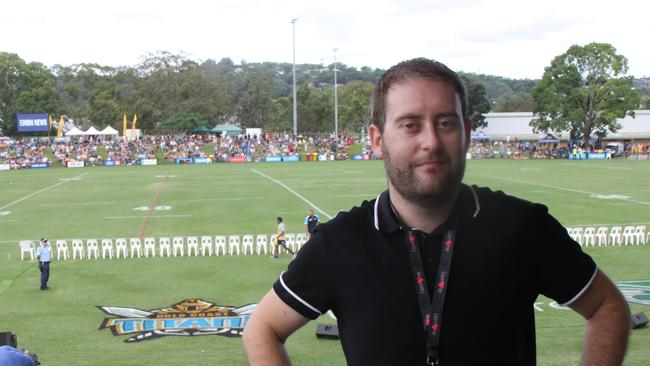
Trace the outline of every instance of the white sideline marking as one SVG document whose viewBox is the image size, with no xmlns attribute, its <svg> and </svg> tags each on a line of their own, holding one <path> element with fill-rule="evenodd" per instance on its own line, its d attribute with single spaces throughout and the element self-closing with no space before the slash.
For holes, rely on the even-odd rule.
<svg viewBox="0 0 650 366">
<path fill-rule="evenodd" d="M 526 184 L 541 186 L 555 189 L 560 190 L 567 191 L 584 194 L 591 196 L 603 196 L 597 193 L 585 191 L 569 188 L 540 183 L 535 182 L 531 182 L 522 180 L 497 176 L 483 175 L 483 176 L 488 178 L 505 180 L 519 183 Z M 618 198 L 619 200 L 646 205 L 650 205 L 650 202 L 640 201 L 627 198 Z"/>
<path fill-rule="evenodd" d="M 145 218 L 148 216 L 146 215 L 136 215 L 132 216 L 105 216 L 104 219 L 124 219 L 141 218 Z M 150 217 L 155 218 L 174 218 L 185 217 L 189 217 L 192 215 L 175 215 L 155 216 L 155 215 Z"/>
<path fill-rule="evenodd" d="M 107 202 L 86 202 L 64 203 L 59 203 L 45 204 L 41 204 L 40 207 L 68 207 L 86 205 L 108 205 L 117 203 L 114 201 L 109 201 Z"/>
<path fill-rule="evenodd" d="M 80 178 L 88 174 L 89 173 L 84 173 L 80 175 L 72 178 L 68 180 L 61 181 L 59 182 L 34 192 L 17 200 L 10 203 L 4 206 L 0 207 L 0 210 L 4 209 L 22 201 L 32 197 L 38 194 L 66 183 L 74 179 L 75 180 Z"/>
<path fill-rule="evenodd" d="M 280 181 L 267 175 L 260 172 L 254 169 L 251 169 L 251 171 L 268 179 L 278 184 L 286 189 L 305 202 L 311 207 L 317 211 L 328 217 L 330 219 L 334 218 L 333 217 L 324 211 L 319 208 L 311 202 L 297 192 Z"/>
</svg>

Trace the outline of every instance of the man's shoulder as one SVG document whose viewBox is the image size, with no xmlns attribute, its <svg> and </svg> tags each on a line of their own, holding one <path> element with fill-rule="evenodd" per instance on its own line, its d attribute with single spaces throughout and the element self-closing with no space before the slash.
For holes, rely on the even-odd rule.
<svg viewBox="0 0 650 366">
<path fill-rule="evenodd" d="M 475 196 L 482 208 L 487 209 L 494 205 L 497 209 L 501 209 L 500 205 L 505 205 L 511 207 L 529 208 L 538 207 L 546 207 L 539 203 L 535 203 L 519 197 L 508 194 L 500 190 L 494 190 L 489 187 L 482 187 L 474 185 L 467 186 Z"/>
<path fill-rule="evenodd" d="M 346 233 L 372 228 L 372 214 L 375 200 L 374 199 L 370 201 L 363 201 L 360 206 L 356 206 L 347 211 L 339 211 L 333 218 L 326 222 L 318 225 L 317 230 L 319 230 L 333 233 L 337 232 Z"/>
</svg>

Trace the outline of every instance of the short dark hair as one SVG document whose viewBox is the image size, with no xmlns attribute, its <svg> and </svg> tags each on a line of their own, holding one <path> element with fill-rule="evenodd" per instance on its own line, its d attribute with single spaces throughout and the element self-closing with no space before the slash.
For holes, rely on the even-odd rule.
<svg viewBox="0 0 650 366">
<path fill-rule="evenodd" d="M 282 222 L 283 221 L 282 217 L 277 217 L 277 221 Z"/>
<path fill-rule="evenodd" d="M 424 58 L 417 58 L 401 62 L 395 65 L 382 74 L 376 85 L 372 96 L 371 105 L 371 121 L 379 127 L 381 132 L 383 132 L 386 117 L 385 112 L 386 107 L 385 102 L 389 89 L 395 84 L 403 82 L 414 77 L 420 77 L 449 82 L 454 88 L 460 99 L 463 118 L 467 118 L 467 95 L 465 86 L 462 80 L 457 73 L 450 69 L 445 65 L 437 61 Z"/>
</svg>

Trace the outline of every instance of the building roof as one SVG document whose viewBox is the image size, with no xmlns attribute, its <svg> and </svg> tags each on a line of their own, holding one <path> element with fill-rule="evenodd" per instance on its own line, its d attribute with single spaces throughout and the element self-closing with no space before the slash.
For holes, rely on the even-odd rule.
<svg viewBox="0 0 650 366">
<path fill-rule="evenodd" d="M 534 116 L 533 112 L 511 112 L 505 113 L 502 112 L 498 113 L 490 113 L 484 114 L 488 125 L 483 131 L 490 135 L 493 140 L 503 141 L 518 140 L 537 140 L 546 136 L 546 132 L 534 133 L 530 123 Z M 622 139 L 650 139 L 650 110 L 634 110 L 635 118 L 627 116 L 616 121 L 623 126 L 616 133 L 608 132 L 606 139 L 613 140 Z M 565 141 L 569 139 L 569 134 L 568 130 L 553 134 L 559 139 Z"/>
</svg>

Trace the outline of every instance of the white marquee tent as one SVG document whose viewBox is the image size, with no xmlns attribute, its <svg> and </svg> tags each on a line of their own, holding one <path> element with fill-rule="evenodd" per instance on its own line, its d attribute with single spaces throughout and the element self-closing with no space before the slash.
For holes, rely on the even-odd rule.
<svg viewBox="0 0 650 366">
<path fill-rule="evenodd" d="M 76 127 L 75 127 L 69 131 L 64 134 L 67 136 L 75 136 L 84 135 L 84 132 Z"/>
<path fill-rule="evenodd" d="M 117 135 L 119 134 L 117 130 L 110 126 L 108 126 L 101 131 L 100 132 L 101 135 Z"/>
<path fill-rule="evenodd" d="M 95 128 L 93 127 L 95 126 L 91 126 L 88 130 L 83 133 L 85 135 L 97 135 L 101 134 L 100 131 Z"/>
</svg>

